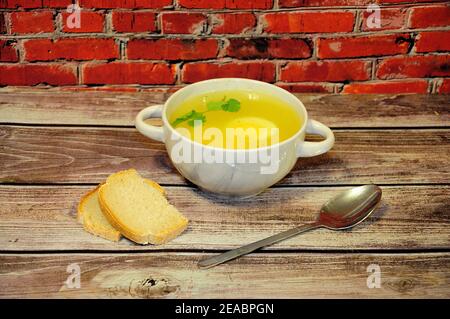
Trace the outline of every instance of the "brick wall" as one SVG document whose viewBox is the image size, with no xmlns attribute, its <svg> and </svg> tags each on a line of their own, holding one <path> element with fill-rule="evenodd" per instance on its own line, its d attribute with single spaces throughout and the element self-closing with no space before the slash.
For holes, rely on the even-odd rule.
<svg viewBox="0 0 450 319">
<path fill-rule="evenodd" d="M 274 83 L 295 92 L 392 93 L 450 93 L 450 7 L 448 2 L 428 0 L 135 0 L 78 0 L 82 9 L 80 28 L 72 28 L 66 23 L 70 14 L 65 11 L 73 0 L 0 0 L 0 86 L 34 86 L 115 90 L 173 90 L 188 83 L 216 77 L 246 77 Z M 374 16 L 365 9 L 371 3 L 377 3 L 381 9 L 381 24 L 379 28 L 367 23 Z"/>
</svg>

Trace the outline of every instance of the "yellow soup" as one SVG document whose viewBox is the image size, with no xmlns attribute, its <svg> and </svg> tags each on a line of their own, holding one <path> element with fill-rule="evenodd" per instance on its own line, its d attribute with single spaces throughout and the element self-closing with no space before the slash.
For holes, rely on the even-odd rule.
<svg viewBox="0 0 450 319">
<path fill-rule="evenodd" d="M 191 139 L 210 146 L 231 149 L 248 149 L 267 146 L 281 142 L 293 136 L 301 127 L 303 120 L 297 111 L 287 103 L 270 95 L 260 92 L 241 90 L 227 90 L 207 93 L 189 98 L 184 101 L 170 114 L 169 121 L 173 127 L 183 135 Z"/>
</svg>

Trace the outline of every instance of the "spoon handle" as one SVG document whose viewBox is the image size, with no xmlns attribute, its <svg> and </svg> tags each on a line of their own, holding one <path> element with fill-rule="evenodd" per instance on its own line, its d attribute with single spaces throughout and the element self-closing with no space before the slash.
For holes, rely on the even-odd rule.
<svg viewBox="0 0 450 319">
<path fill-rule="evenodd" d="M 233 250 L 228 251 L 224 253 L 202 260 L 197 265 L 202 268 L 209 268 L 223 263 L 236 258 L 250 253 L 260 248 L 271 245 L 299 234 L 322 226 L 316 222 L 307 224 L 288 230 L 266 238 Z"/>
</svg>

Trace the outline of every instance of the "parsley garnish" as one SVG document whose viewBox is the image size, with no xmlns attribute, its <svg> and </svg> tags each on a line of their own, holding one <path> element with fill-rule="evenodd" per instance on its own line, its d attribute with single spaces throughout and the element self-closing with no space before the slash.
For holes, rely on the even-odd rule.
<svg viewBox="0 0 450 319">
<path fill-rule="evenodd" d="M 225 96 L 221 101 L 209 101 L 207 104 L 207 110 L 203 112 L 198 112 L 193 110 L 181 116 L 176 119 L 171 123 L 174 128 L 179 124 L 183 122 L 187 121 L 187 124 L 193 127 L 197 124 L 206 122 L 206 118 L 205 113 L 212 111 L 219 111 L 221 110 L 227 112 L 235 112 L 239 111 L 241 106 L 240 101 L 232 98 L 227 100 Z"/>
</svg>

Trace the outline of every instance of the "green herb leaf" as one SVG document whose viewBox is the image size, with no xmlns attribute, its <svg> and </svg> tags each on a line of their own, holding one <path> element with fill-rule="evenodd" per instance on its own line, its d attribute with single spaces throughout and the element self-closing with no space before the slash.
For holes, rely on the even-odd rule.
<svg viewBox="0 0 450 319">
<path fill-rule="evenodd" d="M 240 106 L 241 106 L 239 101 L 235 99 L 232 98 L 228 100 L 222 107 L 223 110 L 229 112 L 236 112 L 240 110 Z"/>
<path fill-rule="evenodd" d="M 189 125 L 193 127 L 198 124 L 206 122 L 206 116 L 202 113 L 194 111 L 194 112 L 191 116 L 188 122 L 187 121 L 188 125 Z"/>
<path fill-rule="evenodd" d="M 207 108 L 209 111 L 220 110 L 221 110 L 223 106 L 226 103 L 223 101 L 209 101 L 207 104 Z"/>
<path fill-rule="evenodd" d="M 206 122 L 206 116 L 203 114 L 209 111 L 215 111 L 222 110 L 228 112 L 236 112 L 240 110 L 241 105 L 239 101 L 232 98 L 227 101 L 225 96 L 221 101 L 209 101 L 207 104 L 207 111 L 202 112 L 198 112 L 194 110 L 191 111 L 174 120 L 171 124 L 175 127 L 179 124 L 187 121 L 187 124 L 193 127 L 198 123 L 202 123 Z"/>
<path fill-rule="evenodd" d="M 174 127 L 183 122 L 190 119 L 196 112 L 197 111 L 193 110 L 189 112 L 182 116 L 177 118 L 176 120 L 171 123 Z"/>
</svg>

